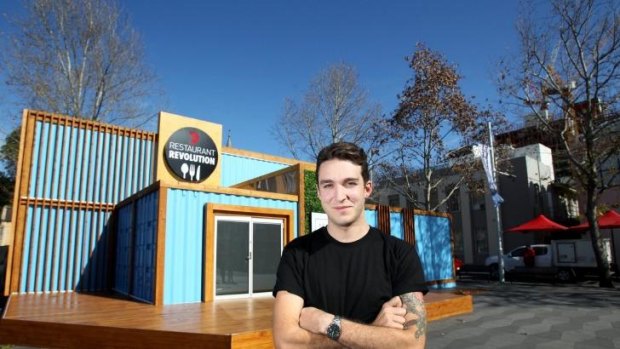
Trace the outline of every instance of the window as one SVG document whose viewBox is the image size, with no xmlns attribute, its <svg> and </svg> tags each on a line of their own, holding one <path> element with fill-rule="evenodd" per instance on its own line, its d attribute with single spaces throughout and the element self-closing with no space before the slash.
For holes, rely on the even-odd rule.
<svg viewBox="0 0 620 349">
<path fill-rule="evenodd" d="M 392 194 L 388 196 L 388 205 L 391 206 L 396 207 L 400 207 L 400 195 L 398 194 Z"/>
<path fill-rule="evenodd" d="M 535 255 L 537 256 L 546 255 L 547 253 L 547 247 L 542 246 L 540 247 L 534 247 Z"/>
<path fill-rule="evenodd" d="M 485 198 L 484 194 L 479 193 L 475 192 L 471 192 L 473 193 L 470 193 L 470 207 L 472 211 L 485 211 Z"/>
<path fill-rule="evenodd" d="M 430 198 L 430 205 L 431 209 L 437 206 L 439 202 L 439 194 L 437 189 L 436 187 L 431 189 Z"/>
<path fill-rule="evenodd" d="M 290 194 L 297 194 L 297 171 L 289 171 L 270 177 L 262 179 L 256 182 L 255 185 L 256 190 L 266 191 L 270 192 Z"/>
<path fill-rule="evenodd" d="M 460 196 L 460 189 L 457 189 L 447 201 L 447 211 L 450 212 L 455 212 L 460 210 L 459 202 Z M 448 195 L 450 191 L 451 190 L 446 190 L 446 195 Z"/>
<path fill-rule="evenodd" d="M 513 257 L 523 257 L 524 253 L 526 249 L 525 247 L 521 247 L 512 251 L 510 254 Z"/>
</svg>

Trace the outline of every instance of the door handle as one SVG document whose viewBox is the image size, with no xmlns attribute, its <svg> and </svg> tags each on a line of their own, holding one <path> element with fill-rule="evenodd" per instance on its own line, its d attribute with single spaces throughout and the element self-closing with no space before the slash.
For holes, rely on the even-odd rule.
<svg viewBox="0 0 620 349">
<path fill-rule="evenodd" d="M 252 259 L 252 252 L 249 252 L 248 256 L 245 258 L 247 262 L 248 261 Z"/>
</svg>

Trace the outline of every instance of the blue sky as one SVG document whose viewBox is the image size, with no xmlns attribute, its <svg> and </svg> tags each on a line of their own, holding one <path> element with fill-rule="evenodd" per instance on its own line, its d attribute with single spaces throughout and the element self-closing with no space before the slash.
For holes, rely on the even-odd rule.
<svg viewBox="0 0 620 349">
<path fill-rule="evenodd" d="M 493 81 L 496 61 L 517 48 L 515 25 L 518 3 L 511 0 L 450 1 L 446 0 L 420 1 L 276 1 L 201 1 L 127 0 L 120 3 L 141 35 L 146 48 L 148 63 L 157 73 L 166 96 L 165 111 L 222 124 L 224 140 L 230 129 L 234 147 L 287 157 L 286 149 L 279 144 L 270 131 L 280 114 L 286 97 L 299 98 L 312 78 L 321 70 L 334 63 L 345 62 L 356 67 L 361 84 L 368 90 L 371 100 L 382 105 L 384 113 L 390 114 L 397 105 L 397 97 L 412 74 L 403 58 L 412 53 L 416 43 L 423 42 L 431 49 L 441 52 L 463 75 L 461 86 L 465 95 L 475 95 L 477 101 L 495 103 L 499 100 Z M 0 90 L 5 97 L 0 98 L 0 111 L 5 119 L 17 109 L 3 85 Z M 17 1 L 2 1 L 0 5 L 0 13 L 10 15 L 17 11 Z"/>
</svg>

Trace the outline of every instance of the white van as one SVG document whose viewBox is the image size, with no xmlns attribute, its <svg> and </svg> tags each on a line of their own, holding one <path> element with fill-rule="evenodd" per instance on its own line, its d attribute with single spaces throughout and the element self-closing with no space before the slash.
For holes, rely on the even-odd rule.
<svg viewBox="0 0 620 349">
<path fill-rule="evenodd" d="M 525 246 L 520 246 L 510 251 L 503 256 L 504 265 L 504 269 L 507 274 L 514 273 L 543 274 L 551 274 L 561 281 L 570 281 L 587 273 L 596 273 L 597 265 L 595 256 L 591 240 L 587 239 L 572 239 L 568 240 L 552 240 L 550 244 L 535 244 L 529 245 L 535 250 L 535 262 L 533 267 L 526 267 L 523 260 L 523 256 L 527 247 Z M 497 278 L 498 268 L 498 256 L 490 256 L 485 259 L 485 264 L 490 270 L 491 278 Z M 607 258 L 611 265 L 611 248 L 609 239 L 603 239 L 603 244 L 604 248 L 607 252 Z"/>
</svg>

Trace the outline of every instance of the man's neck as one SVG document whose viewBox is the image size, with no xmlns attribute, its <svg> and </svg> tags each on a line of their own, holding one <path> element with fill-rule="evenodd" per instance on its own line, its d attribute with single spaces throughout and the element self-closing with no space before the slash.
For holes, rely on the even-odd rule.
<svg viewBox="0 0 620 349">
<path fill-rule="evenodd" d="M 336 240 L 343 243 L 348 243 L 356 241 L 362 238 L 368 233 L 370 227 L 365 221 L 358 224 L 347 226 L 337 226 L 328 222 L 327 229 L 329 234 Z"/>
</svg>

